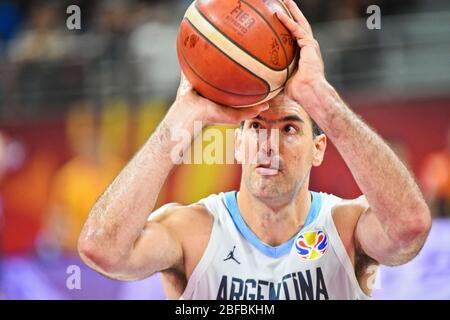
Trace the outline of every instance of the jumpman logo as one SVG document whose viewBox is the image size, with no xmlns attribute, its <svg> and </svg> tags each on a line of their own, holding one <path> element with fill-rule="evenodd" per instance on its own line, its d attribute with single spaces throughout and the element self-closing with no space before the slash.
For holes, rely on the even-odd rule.
<svg viewBox="0 0 450 320">
<path fill-rule="evenodd" d="M 230 251 L 226 258 L 223 260 L 226 261 L 231 259 L 233 260 L 237 263 L 240 264 L 240 262 L 234 257 L 234 253 L 236 246 L 233 246 L 233 247 L 232 251 Z"/>
</svg>

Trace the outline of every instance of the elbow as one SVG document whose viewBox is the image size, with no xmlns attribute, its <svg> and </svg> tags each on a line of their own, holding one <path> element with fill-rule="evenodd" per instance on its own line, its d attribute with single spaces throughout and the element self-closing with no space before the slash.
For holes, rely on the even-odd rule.
<svg viewBox="0 0 450 320">
<path fill-rule="evenodd" d="M 430 211 L 428 207 L 425 202 L 421 203 L 416 206 L 414 210 L 409 212 L 409 217 L 408 221 L 404 223 L 400 229 L 400 233 L 399 238 L 404 241 L 408 243 L 412 242 L 415 243 L 418 241 L 423 244 L 431 229 L 432 224 L 432 220 Z"/>
<path fill-rule="evenodd" d="M 96 269 L 98 268 L 103 269 L 106 265 L 107 260 L 103 252 L 95 245 L 93 241 L 87 240 L 81 240 L 81 238 L 78 242 L 78 247 L 77 247 L 79 255 L 81 258 L 87 265 Z"/>
<path fill-rule="evenodd" d="M 393 246 L 393 253 L 390 260 L 384 261 L 381 263 L 391 266 L 397 266 L 408 262 L 418 255 L 418 254 L 423 247 L 431 229 L 432 221 L 429 209 L 426 206 L 413 214 L 410 213 L 408 221 L 401 223 L 401 227 L 396 230 L 395 235 L 391 234 L 391 238 Z"/>
<path fill-rule="evenodd" d="M 418 210 L 413 221 L 413 223 L 411 227 L 412 231 L 417 237 L 421 237 L 425 238 L 428 234 L 431 229 L 432 223 L 431 213 L 429 208 L 425 202 L 423 201 L 418 208 Z"/>
<path fill-rule="evenodd" d="M 92 241 L 80 239 L 78 243 L 78 251 L 79 255 L 84 262 L 90 267 L 95 270 L 103 274 L 111 275 L 117 272 L 120 260 L 116 258 L 118 256 L 108 252 L 108 250 L 104 247 L 99 246 Z"/>
</svg>

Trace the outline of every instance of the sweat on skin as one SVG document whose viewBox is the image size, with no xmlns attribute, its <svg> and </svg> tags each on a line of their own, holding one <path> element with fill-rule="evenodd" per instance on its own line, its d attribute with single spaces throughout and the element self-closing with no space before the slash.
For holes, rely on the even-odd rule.
<svg viewBox="0 0 450 320">
<path fill-rule="evenodd" d="M 175 165 L 171 158 L 171 150 L 179 144 L 171 139 L 172 130 L 187 130 L 193 139 L 202 131 L 194 126 L 194 121 L 201 121 L 204 126 L 215 124 L 237 124 L 247 120 L 242 132 L 237 133 L 236 148 L 239 157 L 239 151 L 246 148 L 253 133 L 260 126 L 279 126 L 278 118 L 297 114 L 303 121 L 303 125 L 293 121 L 287 123 L 295 128 L 280 132 L 279 150 L 275 152 L 280 158 L 280 170 L 268 177 L 261 175 L 262 171 L 271 170 L 270 166 L 254 167 L 244 164 L 241 184 L 237 201 L 243 218 L 262 242 L 275 246 L 284 242 L 302 227 L 310 205 L 308 186 L 311 168 L 321 164 L 328 139 L 334 144 L 349 168 L 364 196 L 364 201 L 356 200 L 335 210 L 336 223 L 348 254 L 355 266 L 358 261 L 367 262 L 363 269 L 375 264 L 400 265 L 415 257 L 423 245 L 431 226 L 430 212 L 411 174 L 385 142 L 349 108 L 326 79 L 319 44 L 314 38 L 310 25 L 293 0 L 284 0 L 294 18 L 279 13 L 279 18 L 295 37 L 302 51 L 298 69 L 285 86 L 285 92 L 267 104 L 241 109 L 222 107 L 199 96 L 183 75 L 175 101 L 159 126 L 99 199 L 92 209 L 79 239 L 79 252 L 84 261 L 92 268 L 109 277 L 122 280 L 143 279 L 161 270 L 168 298 L 179 298 L 186 287 L 188 281 L 208 242 L 212 221 L 199 206 L 180 206 L 169 210 L 153 221 L 148 222 L 162 186 Z M 316 137 L 312 136 L 312 123 L 308 117 L 312 118 L 325 133 Z M 184 141 L 181 149 L 184 153 L 193 141 Z M 195 222 L 197 232 L 191 232 Z M 249 127 L 252 123 L 257 123 L 253 128 Z"/>
</svg>

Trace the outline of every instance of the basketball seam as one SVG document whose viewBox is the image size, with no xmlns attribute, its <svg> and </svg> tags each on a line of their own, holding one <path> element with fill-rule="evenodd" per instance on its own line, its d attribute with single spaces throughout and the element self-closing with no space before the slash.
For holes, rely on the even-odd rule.
<svg viewBox="0 0 450 320">
<path fill-rule="evenodd" d="M 244 48 L 226 34 L 215 25 L 198 7 L 198 3 L 196 0 L 195 7 L 196 11 L 218 32 L 222 34 L 223 36 L 237 47 L 250 56 L 273 71 L 283 71 L 287 68 L 284 67 L 278 69 L 273 67 L 250 52 Z M 287 54 L 284 52 L 287 63 L 289 64 L 289 62 L 287 58 Z M 281 46 L 283 46 L 281 40 L 277 37 L 280 42 Z M 275 30 L 271 28 L 272 32 L 276 32 Z M 264 22 L 268 23 L 265 19 Z M 271 27 L 270 25 L 269 28 Z"/>
<path fill-rule="evenodd" d="M 184 60 L 191 70 L 204 82 L 210 86 L 222 92 L 238 96 L 254 97 L 263 95 L 265 97 L 274 91 L 278 90 L 279 88 L 275 90 L 270 90 L 270 84 L 260 77 L 252 72 L 229 56 L 213 43 L 202 33 L 194 26 L 188 18 L 184 18 L 195 31 L 206 41 L 211 45 L 218 50 L 227 57 L 228 57 L 230 61 L 234 63 L 258 79 L 261 80 L 268 89 L 266 92 L 262 93 L 250 94 L 236 93 L 226 90 L 219 88 L 205 80 L 190 64 L 186 58 L 183 51 L 183 48 L 180 44 L 180 51 L 182 55 Z"/>
<path fill-rule="evenodd" d="M 197 30 L 207 38 L 214 45 L 222 52 L 235 61 L 249 70 L 254 74 L 268 82 L 270 86 L 270 92 L 275 92 L 284 87 L 286 81 L 285 70 L 276 71 L 268 67 L 257 59 L 254 58 L 241 48 L 224 36 L 224 34 L 216 29 L 195 7 L 196 2 L 193 2 L 187 11 L 185 16 Z M 294 58 L 292 64 L 296 63 Z M 291 69 L 291 65 L 289 65 L 289 70 Z"/>
<path fill-rule="evenodd" d="M 250 8 L 256 12 L 266 23 L 272 31 L 277 38 L 282 48 L 285 58 L 286 64 L 286 68 L 284 68 L 287 72 L 286 76 L 286 80 L 284 81 L 283 86 L 285 85 L 289 78 L 289 67 L 290 65 L 287 53 L 282 41 L 281 40 L 277 32 L 276 31 L 267 19 L 255 8 L 244 0 L 240 0 Z M 295 57 L 294 55 L 294 59 L 295 61 Z"/>
<path fill-rule="evenodd" d="M 285 80 L 282 84 L 279 84 L 276 88 L 272 89 L 272 84 L 273 83 L 269 82 L 257 73 L 251 70 L 245 65 L 241 63 L 237 59 L 233 57 L 226 51 L 221 48 L 208 38 L 196 25 L 193 21 L 191 21 L 189 16 L 185 16 L 184 19 L 186 19 L 193 28 L 209 43 L 226 56 L 232 61 L 233 61 L 251 74 L 260 79 L 266 82 L 269 86 L 268 94 L 269 94 L 279 90 L 283 88 L 285 84 Z M 192 10 L 199 14 L 199 18 L 203 19 L 205 23 L 212 28 L 217 31 L 211 23 L 197 10 L 196 11 L 195 5 L 192 5 Z M 223 36 L 225 40 L 230 42 L 234 47 L 245 55 L 250 56 L 241 48 L 224 36 L 222 32 L 217 33 Z M 252 59 L 256 62 L 261 64 L 261 66 L 266 68 L 267 66 L 256 59 Z M 267 68 L 271 72 L 284 72 L 284 70 L 274 70 Z M 292 61 L 294 64 L 295 60 Z"/>
</svg>

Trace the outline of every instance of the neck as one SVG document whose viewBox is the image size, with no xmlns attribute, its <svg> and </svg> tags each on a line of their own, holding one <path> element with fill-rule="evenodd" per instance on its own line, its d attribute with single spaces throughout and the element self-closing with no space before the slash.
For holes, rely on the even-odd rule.
<svg viewBox="0 0 450 320">
<path fill-rule="evenodd" d="M 288 241 L 298 233 L 305 223 L 311 206 L 311 195 L 308 189 L 308 183 L 304 183 L 302 187 L 293 198 L 283 204 L 279 203 L 275 204 L 265 199 L 260 199 L 252 195 L 246 187 L 244 183 L 241 183 L 241 187 L 237 197 L 238 206 L 243 219 L 249 227 L 261 241 L 272 246 L 277 246 Z"/>
</svg>

